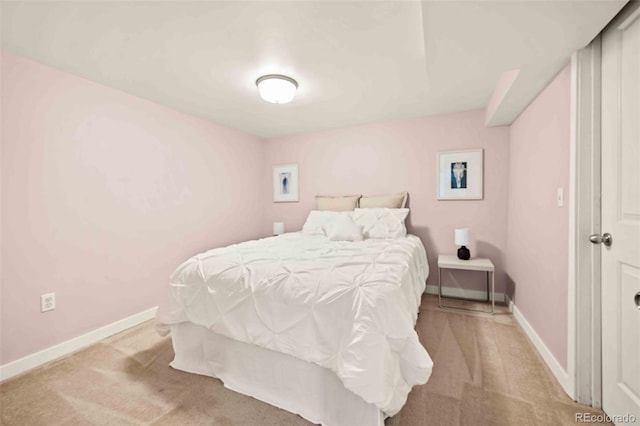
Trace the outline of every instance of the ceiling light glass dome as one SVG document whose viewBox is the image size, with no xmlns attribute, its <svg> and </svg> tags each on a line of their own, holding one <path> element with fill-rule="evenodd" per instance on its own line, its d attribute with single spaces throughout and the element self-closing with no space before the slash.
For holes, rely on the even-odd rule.
<svg viewBox="0 0 640 426">
<path fill-rule="evenodd" d="M 291 102 L 295 96 L 298 85 L 294 79 L 283 75 L 277 75 L 266 75 L 259 78 L 256 82 L 261 98 L 270 103 L 282 104 Z"/>
</svg>

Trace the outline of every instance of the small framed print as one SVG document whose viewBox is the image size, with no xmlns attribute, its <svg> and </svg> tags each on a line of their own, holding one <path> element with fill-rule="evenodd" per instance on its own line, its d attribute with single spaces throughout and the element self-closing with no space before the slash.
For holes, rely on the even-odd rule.
<svg viewBox="0 0 640 426">
<path fill-rule="evenodd" d="M 483 149 L 470 149 L 466 150 L 441 152 L 438 153 L 438 168 L 439 172 L 438 185 L 438 200 L 474 200 L 483 199 Z"/>
<path fill-rule="evenodd" d="M 298 168 L 297 164 L 290 164 L 284 165 L 273 166 L 273 202 L 298 202 Z"/>
</svg>

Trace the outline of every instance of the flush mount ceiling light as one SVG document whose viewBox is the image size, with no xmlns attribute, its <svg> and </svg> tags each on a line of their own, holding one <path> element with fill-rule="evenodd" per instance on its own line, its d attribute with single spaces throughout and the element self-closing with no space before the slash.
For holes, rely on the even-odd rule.
<svg viewBox="0 0 640 426">
<path fill-rule="evenodd" d="M 258 88 L 261 98 L 270 103 L 282 104 L 291 102 L 295 96 L 298 85 L 294 79 L 283 75 L 277 75 L 273 74 L 263 76 L 257 79 L 256 84 Z"/>
</svg>

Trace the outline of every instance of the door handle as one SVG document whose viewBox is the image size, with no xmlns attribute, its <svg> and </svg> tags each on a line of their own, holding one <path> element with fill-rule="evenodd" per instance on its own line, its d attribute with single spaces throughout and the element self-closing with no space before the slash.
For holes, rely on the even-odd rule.
<svg viewBox="0 0 640 426">
<path fill-rule="evenodd" d="M 634 302 L 637 308 L 640 310 L 640 292 L 639 292 L 635 294 L 634 298 Z"/>
<path fill-rule="evenodd" d="M 601 243 L 608 247 L 609 246 L 611 246 L 612 242 L 612 238 L 611 234 L 607 233 L 605 233 L 601 236 L 597 234 L 594 234 L 589 237 L 590 242 L 594 244 L 601 244 Z"/>
</svg>

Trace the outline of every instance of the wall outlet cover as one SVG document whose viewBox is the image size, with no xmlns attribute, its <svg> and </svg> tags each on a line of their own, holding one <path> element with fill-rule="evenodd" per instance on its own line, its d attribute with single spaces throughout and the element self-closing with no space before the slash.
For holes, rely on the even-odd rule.
<svg viewBox="0 0 640 426">
<path fill-rule="evenodd" d="M 52 310 L 54 310 L 56 307 L 55 293 L 47 293 L 41 295 L 41 312 L 46 312 Z"/>
</svg>

